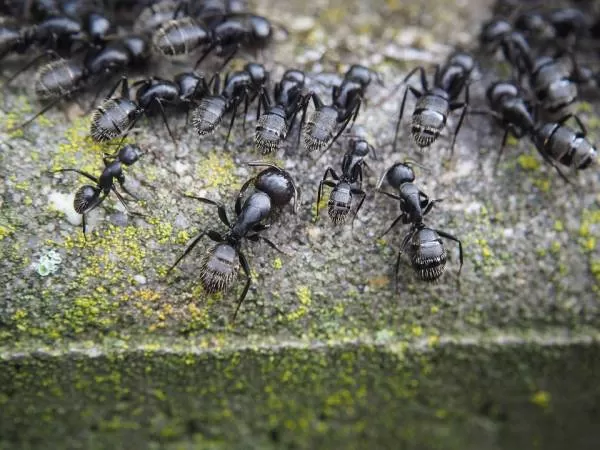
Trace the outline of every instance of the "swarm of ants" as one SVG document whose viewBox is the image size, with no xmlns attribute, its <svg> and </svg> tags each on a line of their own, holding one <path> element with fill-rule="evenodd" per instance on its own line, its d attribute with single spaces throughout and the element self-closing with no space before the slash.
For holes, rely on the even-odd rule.
<svg viewBox="0 0 600 450">
<path fill-rule="evenodd" d="M 112 193 L 131 212 L 120 190 L 136 199 L 125 187 L 124 168 L 138 161 L 145 151 L 124 141 L 141 117 L 159 115 L 175 147 L 178 139 L 168 119 L 172 111 L 183 111 L 200 139 L 215 132 L 226 118 L 229 125 L 224 143 L 226 147 L 236 120 L 242 118 L 244 131 L 248 114 L 256 110 L 253 144 L 262 155 L 275 154 L 283 147 L 296 149 L 294 157 L 313 157 L 338 144 L 345 148 L 339 167 L 327 167 L 316 190 L 317 208 L 329 189 L 327 208 L 333 226 L 344 226 L 350 216 L 351 226 L 370 194 L 365 182 L 369 156 L 376 158 L 377 145 L 353 133 L 355 120 L 367 106 L 368 89 L 375 83 L 385 88 L 380 73 L 361 64 L 350 64 L 340 83 L 332 86 L 330 100 L 311 86 L 311 74 L 297 68 L 287 69 L 279 79 L 272 79 L 273 68 L 257 60 L 248 62 L 238 71 L 227 69 L 234 57 L 260 52 L 273 43 L 274 30 L 281 27 L 265 17 L 249 12 L 244 0 L 178 1 L 33 0 L 29 2 L 3 1 L 0 13 L 6 16 L 0 27 L 0 60 L 29 55 L 18 70 L 5 78 L 4 89 L 25 72 L 35 70 L 35 93 L 44 106 L 14 129 L 25 128 L 51 108 L 88 90 L 93 99 L 91 106 L 90 137 L 97 142 L 118 141 L 118 151 L 104 156 L 104 167 L 99 177 L 75 168 L 64 168 L 55 172 L 74 172 L 94 183 L 78 188 L 73 207 L 83 218 L 83 232 L 86 236 L 86 214 L 97 207 Z M 414 67 L 400 83 L 391 79 L 392 92 L 400 92 L 397 117 L 390 125 L 394 130 L 393 153 L 398 151 L 408 97 L 416 98 L 410 129 L 415 145 L 424 150 L 435 144 L 453 112 L 458 115 L 449 147 L 451 158 L 457 137 L 468 115 L 487 115 L 504 130 L 496 167 L 509 135 L 530 139 L 540 155 L 567 183 L 573 182 L 564 172 L 565 167 L 583 170 L 597 163 L 597 149 L 588 139 L 584 124 L 573 112 L 581 87 L 597 84 L 599 76 L 577 59 L 578 49 L 599 36 L 600 24 L 575 8 L 515 10 L 509 17 L 497 16 L 482 25 L 478 48 L 457 50 L 431 72 L 423 66 Z M 204 197 L 187 195 L 217 210 L 218 218 L 228 228 L 225 232 L 209 229 L 200 232 L 171 266 L 169 272 L 206 237 L 216 243 L 203 256 L 198 277 L 207 293 L 229 289 L 241 268 L 246 280 L 233 315 L 234 320 L 251 286 L 250 262 L 243 247 L 247 241 L 263 241 L 279 252 L 279 247 L 262 233 L 279 221 L 276 213 L 292 202 L 294 214 L 299 206 L 299 191 L 291 173 L 269 162 L 253 162 L 250 166 L 264 169 L 245 183 L 234 201 L 235 218 L 231 220 L 223 203 Z M 406 159 L 388 166 L 374 190 L 398 202 L 400 212 L 383 235 L 400 225 L 407 225 L 395 264 L 396 290 L 402 255 L 406 254 L 416 277 L 425 282 L 439 281 L 444 273 L 448 255 L 443 238 L 459 244 L 459 278 L 463 263 L 463 247 L 461 239 L 424 221 L 443 199 L 431 199 L 415 182 L 414 164 Z M 477 105 L 470 92 L 479 60 L 498 54 L 511 67 L 512 79 L 494 81 L 486 90 L 487 106 Z M 150 73 L 155 61 L 168 58 L 188 61 L 190 67 L 166 79 Z M 130 80 L 132 74 L 142 74 L 142 79 Z M 411 84 L 416 75 L 420 88 Z M 215 68 L 206 62 L 217 59 Z"/>
</svg>

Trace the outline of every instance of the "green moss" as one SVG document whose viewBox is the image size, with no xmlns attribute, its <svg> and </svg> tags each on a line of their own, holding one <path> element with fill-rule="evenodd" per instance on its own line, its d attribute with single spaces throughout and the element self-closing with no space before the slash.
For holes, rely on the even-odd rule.
<svg viewBox="0 0 600 450">
<path fill-rule="evenodd" d="M 529 171 L 537 170 L 541 167 L 541 163 L 539 160 L 539 158 L 531 154 L 521 154 L 517 159 L 520 166 L 525 170 L 531 170 Z"/>
<path fill-rule="evenodd" d="M 276 257 L 273 261 L 272 266 L 274 269 L 279 270 L 283 267 L 283 265 L 282 260 L 278 257 Z"/>
<path fill-rule="evenodd" d="M 545 391 L 537 391 L 532 395 L 531 400 L 532 403 L 544 409 L 548 409 L 550 406 L 551 399 L 551 395 L 549 392 Z"/>
<path fill-rule="evenodd" d="M 226 188 L 229 190 L 236 190 L 241 186 L 235 175 L 235 164 L 232 158 L 227 154 L 220 152 L 212 151 L 201 161 L 196 170 L 196 176 L 200 181 L 202 186 L 207 189 L 216 188 Z"/>
</svg>

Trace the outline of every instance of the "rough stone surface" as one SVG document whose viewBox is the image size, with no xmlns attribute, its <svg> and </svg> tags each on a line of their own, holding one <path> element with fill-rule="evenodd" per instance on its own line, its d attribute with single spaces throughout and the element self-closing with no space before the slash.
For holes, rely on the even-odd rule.
<svg viewBox="0 0 600 450">
<path fill-rule="evenodd" d="M 237 123 L 228 149 L 222 148 L 226 129 L 201 140 L 191 128 L 184 129 L 184 116 L 175 114 L 170 122 L 179 135 L 179 148 L 174 148 L 159 117 L 143 121 L 131 139 L 150 152 L 127 171 L 127 185 L 144 200 L 129 206 L 149 217 L 128 216 L 112 197 L 87 220 L 93 230 L 86 241 L 64 202 L 86 180 L 73 174 L 53 175 L 47 171 L 73 166 L 95 174 L 102 168 L 102 147 L 87 140 L 88 119 L 72 117 L 72 110 L 49 112 L 21 134 L 6 131 L 38 109 L 27 75 L 2 99 L 9 113 L 0 112 L 0 286 L 0 448 L 90 448 L 232 448 L 366 448 L 546 449 L 595 448 L 598 438 L 600 291 L 600 180 L 597 167 L 572 175 L 575 187 L 567 186 L 526 141 L 509 145 L 495 175 L 492 170 L 503 132 L 485 117 L 469 116 L 458 138 L 453 159 L 448 160 L 448 135 L 423 153 L 409 139 L 410 100 L 403 123 L 399 154 L 391 154 L 394 125 L 402 90 L 391 90 L 414 65 L 439 63 L 454 46 L 473 47 L 480 23 L 491 15 L 487 2 L 314 1 L 278 3 L 264 0 L 255 9 L 285 25 L 290 34 L 261 56 L 277 79 L 287 67 L 301 67 L 309 73 L 312 88 L 326 95 L 351 62 L 369 65 L 382 73 L 387 87 L 372 86 L 355 127 L 366 131 L 380 158 L 371 162 L 365 185 L 369 195 L 353 226 L 333 227 L 325 211 L 316 219 L 316 188 L 327 166 L 338 168 L 345 142 L 320 158 L 290 144 L 273 159 L 294 174 L 302 193 L 298 216 L 286 209 L 265 235 L 282 247 L 285 256 L 260 243 L 245 247 L 255 279 L 235 324 L 230 319 L 244 284 L 241 275 L 230 292 L 207 297 L 197 280 L 201 256 L 211 243 L 204 240 L 168 278 L 165 272 L 199 229 L 224 229 L 212 208 L 181 196 L 184 191 L 232 204 L 238 188 L 254 171 L 242 162 L 264 159 L 251 148 L 252 113 L 246 134 Z M 420 284 L 407 264 L 400 266 L 399 293 L 394 293 L 393 268 L 404 231 L 400 228 L 378 239 L 398 213 L 397 204 L 373 191 L 380 173 L 394 162 L 409 158 L 420 162 L 416 181 L 431 197 L 445 199 L 428 215 L 428 223 L 463 240 L 466 261 L 457 287 L 458 253 L 452 242 L 446 242 L 450 255 L 447 273 L 437 285 Z M 485 83 L 507 69 L 497 60 L 482 58 L 480 80 L 471 85 L 472 104 L 484 106 Z M 584 102 L 579 110 L 593 141 L 599 142 L 597 104 Z M 39 262 L 52 249 L 63 257 L 55 272 L 40 270 Z M 163 77 L 182 68 L 160 66 Z M 450 130 L 456 125 L 458 113 L 450 118 Z"/>
</svg>

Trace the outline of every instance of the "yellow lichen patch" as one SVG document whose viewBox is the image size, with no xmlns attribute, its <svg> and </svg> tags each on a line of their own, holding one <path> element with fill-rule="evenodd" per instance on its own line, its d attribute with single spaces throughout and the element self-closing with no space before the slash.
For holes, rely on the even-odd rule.
<svg viewBox="0 0 600 450">
<path fill-rule="evenodd" d="M 558 232 L 564 231 L 564 225 L 562 221 L 558 220 L 556 220 L 554 224 L 554 230 Z"/>
<path fill-rule="evenodd" d="M 13 227 L 9 225 L 0 225 L 0 240 L 2 240 L 10 235 L 15 231 L 14 227 Z"/>
<path fill-rule="evenodd" d="M 272 266 L 273 266 L 274 269 L 279 270 L 283 267 L 283 265 L 282 261 L 278 256 L 273 262 Z"/>
<path fill-rule="evenodd" d="M 530 400 L 534 404 L 544 409 L 547 409 L 550 405 L 551 399 L 551 395 L 549 392 L 545 391 L 537 391 L 532 395 Z"/>
<path fill-rule="evenodd" d="M 296 295 L 299 302 L 299 306 L 294 311 L 290 313 L 286 316 L 288 321 L 296 320 L 306 315 L 309 310 L 312 303 L 311 291 L 309 287 L 305 286 L 300 286 L 296 291 Z"/>
<path fill-rule="evenodd" d="M 102 161 L 101 157 L 103 153 L 113 154 L 119 149 L 114 143 L 120 143 L 120 139 L 113 143 L 100 143 L 93 141 L 89 135 L 89 120 L 85 118 L 77 118 L 67 130 L 64 137 L 66 142 L 60 143 L 53 158 L 51 170 L 56 170 L 64 168 L 77 168 L 95 175 L 102 166 Z"/>
<path fill-rule="evenodd" d="M 529 154 L 521 154 L 517 160 L 520 166 L 525 170 L 536 170 L 540 168 L 541 164 L 538 158 L 533 155 Z"/>
<path fill-rule="evenodd" d="M 225 187 L 234 190 L 241 186 L 235 176 L 235 164 L 232 158 L 228 154 L 224 153 L 211 152 L 199 165 L 196 171 L 196 176 L 200 181 L 203 188 L 216 188 Z"/>
<path fill-rule="evenodd" d="M 390 278 L 384 275 L 380 275 L 380 276 L 375 277 L 368 280 L 369 287 L 372 289 L 377 290 L 383 289 L 388 287 L 390 283 Z"/>
</svg>

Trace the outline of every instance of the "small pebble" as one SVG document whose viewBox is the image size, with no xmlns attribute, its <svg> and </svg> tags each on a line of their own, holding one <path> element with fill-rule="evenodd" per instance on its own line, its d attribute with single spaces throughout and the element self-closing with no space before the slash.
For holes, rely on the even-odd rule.
<svg viewBox="0 0 600 450">
<path fill-rule="evenodd" d="M 147 280 L 145 276 L 138 274 L 133 277 L 134 281 L 138 284 L 142 285 L 146 284 Z"/>
</svg>

